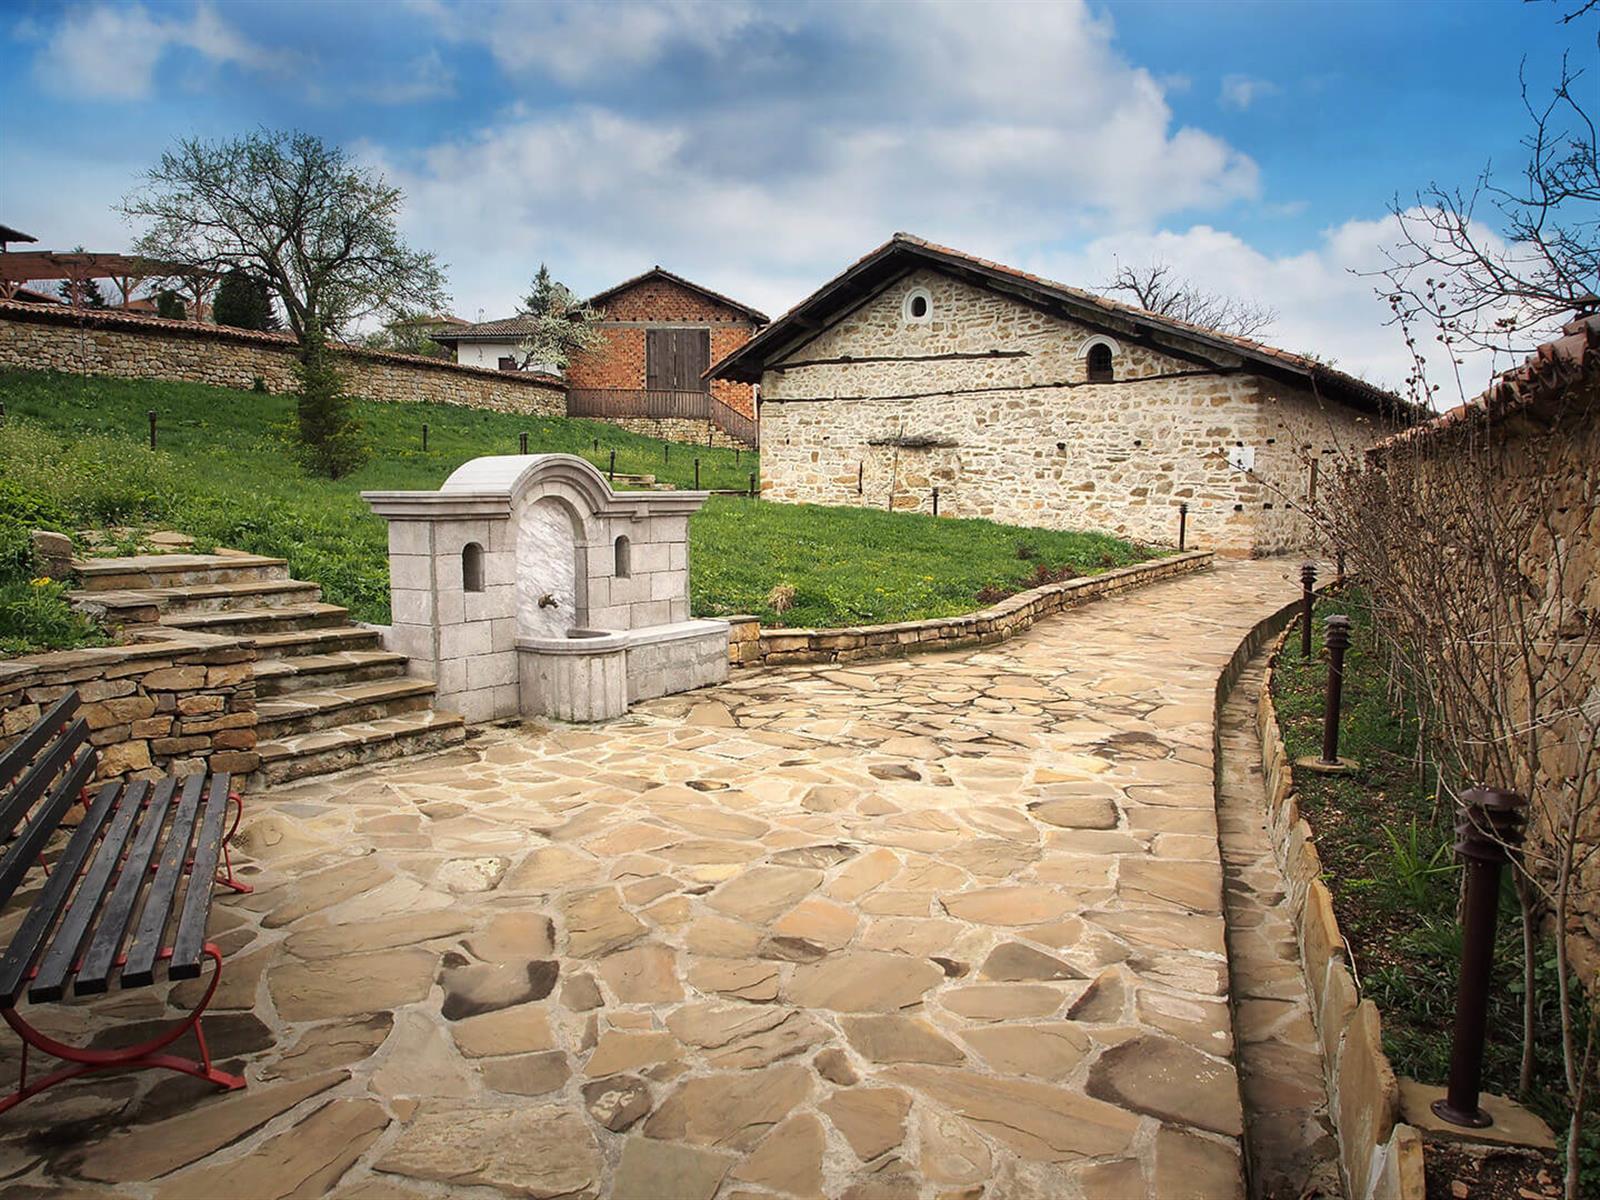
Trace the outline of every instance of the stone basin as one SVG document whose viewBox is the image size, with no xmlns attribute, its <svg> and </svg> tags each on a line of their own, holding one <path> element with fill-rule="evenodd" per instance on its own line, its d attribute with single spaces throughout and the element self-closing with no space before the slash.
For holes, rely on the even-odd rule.
<svg viewBox="0 0 1600 1200">
<path fill-rule="evenodd" d="M 632 702 L 718 683 L 726 676 L 728 629 L 726 621 L 702 619 L 623 630 L 569 628 L 563 637 L 519 637 L 517 643 L 522 711 L 568 721 L 593 722 L 620 717 Z"/>
</svg>

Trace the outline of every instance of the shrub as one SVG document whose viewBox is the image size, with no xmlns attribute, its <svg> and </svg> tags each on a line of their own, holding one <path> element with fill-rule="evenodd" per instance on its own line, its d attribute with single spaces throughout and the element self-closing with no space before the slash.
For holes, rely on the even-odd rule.
<svg viewBox="0 0 1600 1200">
<path fill-rule="evenodd" d="M 179 320 L 187 319 L 187 309 L 184 300 L 173 290 L 169 288 L 158 291 L 156 299 L 156 307 L 157 315 L 163 318 Z"/>
<path fill-rule="evenodd" d="M 361 439 L 361 426 L 350 398 L 343 390 L 342 382 L 326 347 L 314 342 L 303 347 L 296 369 L 298 382 L 296 394 L 297 435 L 302 462 L 310 471 L 336 480 L 354 471 L 366 461 L 368 452 Z"/>
</svg>

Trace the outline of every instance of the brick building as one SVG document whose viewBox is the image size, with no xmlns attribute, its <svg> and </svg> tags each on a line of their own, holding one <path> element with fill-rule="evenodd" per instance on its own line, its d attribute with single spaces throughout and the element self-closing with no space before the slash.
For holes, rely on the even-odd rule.
<svg viewBox="0 0 1600 1200">
<path fill-rule="evenodd" d="M 573 394 L 599 405 L 632 403 L 639 394 L 652 394 L 662 403 L 692 408 L 704 393 L 750 421 L 756 420 L 754 387 L 732 379 L 708 383 L 704 377 L 710 366 L 745 345 L 769 320 L 763 313 L 656 266 L 589 299 L 589 304 L 604 313 L 598 326 L 604 339 L 602 346 L 574 358 L 566 372 Z"/>
<path fill-rule="evenodd" d="M 763 495 L 774 500 L 931 512 L 936 487 L 941 516 L 978 517 L 1037 527 L 1096 529 L 1154 543 L 1176 540 L 1179 504 L 1187 504 L 1190 544 L 1241 555 L 1301 549 L 1314 539 L 1295 502 L 1317 487 L 1318 467 L 1338 450 L 1369 445 L 1384 433 L 1399 404 L 1395 396 L 1314 360 L 1156 315 L 898 233 L 716 365 L 714 380 L 759 385 Z"/>
</svg>

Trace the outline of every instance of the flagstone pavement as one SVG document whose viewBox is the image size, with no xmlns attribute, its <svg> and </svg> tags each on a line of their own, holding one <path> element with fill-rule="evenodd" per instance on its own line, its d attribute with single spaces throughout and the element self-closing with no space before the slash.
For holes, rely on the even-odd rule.
<svg viewBox="0 0 1600 1200">
<path fill-rule="evenodd" d="M 208 1028 L 217 1054 L 247 1071 L 249 1088 L 226 1096 L 172 1074 L 101 1077 L 56 1090 L 0 1118 L 0 1190 L 16 1200 L 40 1196 L 238 1197 L 599 1196 L 656 1200 L 828 1196 L 846 1200 L 1231 1197 L 1241 1194 L 1239 1090 L 1234 1068 L 1212 764 L 1215 678 L 1251 624 L 1295 595 L 1293 562 L 1230 563 L 1051 618 L 1004 645 L 917 659 L 742 673 L 722 687 L 647 703 L 606 727 L 491 729 L 458 751 L 251 796 L 240 841 L 258 891 L 217 902 L 211 931 L 229 958 Z M 35 1011 L 50 1032 L 129 1042 L 163 1015 L 163 988 Z M 0 1076 L 16 1077 L 15 1040 L 5 1039 Z M 175 986 L 173 1002 L 194 1002 L 194 982 Z"/>
</svg>

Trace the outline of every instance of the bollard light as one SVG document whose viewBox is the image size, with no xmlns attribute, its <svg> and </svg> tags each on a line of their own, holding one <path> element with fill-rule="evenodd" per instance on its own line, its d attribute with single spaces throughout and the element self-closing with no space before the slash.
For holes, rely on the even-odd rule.
<svg viewBox="0 0 1600 1200">
<path fill-rule="evenodd" d="M 608 481 L 614 482 L 615 474 L 615 466 L 616 452 L 613 448 L 609 453 Z"/>
<path fill-rule="evenodd" d="M 1480 1107 L 1479 1100 L 1501 870 L 1522 838 L 1526 799 L 1517 793 L 1493 788 L 1474 788 L 1461 794 L 1455 849 L 1464 863 L 1466 879 L 1463 912 L 1463 944 L 1449 1074 L 1445 1097 L 1432 1103 L 1433 1113 L 1453 1125 L 1479 1129 L 1492 1124 L 1492 1118 Z"/>
<path fill-rule="evenodd" d="M 694 465 L 694 486 L 695 490 L 700 490 L 701 485 L 700 470 L 700 460 L 697 456 L 693 461 Z"/>
<path fill-rule="evenodd" d="M 149 445 L 151 450 L 157 449 L 157 411 L 153 409 L 147 411 L 149 427 Z"/>
<path fill-rule="evenodd" d="M 1312 629 L 1314 598 L 1314 588 L 1317 572 L 1316 565 L 1308 561 L 1301 566 L 1301 577 L 1303 590 L 1302 603 L 1302 656 L 1309 659 L 1312 655 Z"/>
<path fill-rule="evenodd" d="M 1179 502 L 1179 518 L 1178 551 L 1183 552 L 1186 546 L 1186 530 L 1188 507 L 1187 502 Z"/>
<path fill-rule="evenodd" d="M 749 476 L 749 498 L 757 498 L 757 490 L 756 475 L 752 472 Z"/>
<path fill-rule="evenodd" d="M 932 490 L 932 516 L 937 517 L 939 513 L 939 508 L 940 490 L 936 485 Z"/>
<path fill-rule="evenodd" d="M 1338 748 L 1344 659 L 1350 640 L 1351 621 L 1348 616 L 1336 614 L 1327 619 L 1326 644 L 1330 653 L 1325 699 L 1322 763 L 1329 766 L 1339 766 Z"/>
<path fill-rule="evenodd" d="M 428 449 L 429 429 L 428 423 L 424 423 L 421 428 L 422 436 L 422 449 L 425 453 Z"/>
<path fill-rule="evenodd" d="M 528 433 L 524 431 L 519 434 L 519 454 L 526 456 L 528 452 Z"/>
</svg>

